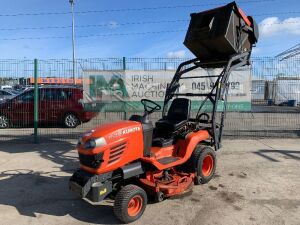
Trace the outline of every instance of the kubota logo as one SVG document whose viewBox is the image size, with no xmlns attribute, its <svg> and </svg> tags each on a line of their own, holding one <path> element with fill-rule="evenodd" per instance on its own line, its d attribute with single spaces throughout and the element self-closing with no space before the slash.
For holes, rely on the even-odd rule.
<svg viewBox="0 0 300 225">
<path fill-rule="evenodd" d="M 140 127 L 135 127 L 127 129 L 126 129 L 122 131 L 122 134 L 128 134 L 133 132 L 140 131 Z"/>
<path fill-rule="evenodd" d="M 139 131 L 142 129 L 139 127 L 132 127 L 134 128 L 129 128 L 117 131 L 113 133 L 108 136 L 109 139 L 115 138 L 123 135 L 128 134 Z"/>
</svg>

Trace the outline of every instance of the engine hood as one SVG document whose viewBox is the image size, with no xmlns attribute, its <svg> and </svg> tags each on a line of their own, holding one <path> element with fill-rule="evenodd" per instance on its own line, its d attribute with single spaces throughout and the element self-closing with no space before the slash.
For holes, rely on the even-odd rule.
<svg viewBox="0 0 300 225">
<path fill-rule="evenodd" d="M 106 141 L 111 142 L 121 138 L 123 138 L 129 135 L 134 135 L 135 132 L 140 132 L 142 131 L 142 127 L 141 123 L 134 121 L 117 121 L 119 122 L 114 122 L 106 124 L 101 125 L 91 130 L 84 133 L 82 138 L 85 140 L 92 138 L 97 138 L 104 137 Z"/>
</svg>

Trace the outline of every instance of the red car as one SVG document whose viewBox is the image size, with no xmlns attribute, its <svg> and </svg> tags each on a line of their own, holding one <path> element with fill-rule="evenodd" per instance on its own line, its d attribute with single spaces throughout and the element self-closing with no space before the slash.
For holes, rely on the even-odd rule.
<svg viewBox="0 0 300 225">
<path fill-rule="evenodd" d="M 94 105 L 90 96 L 78 87 L 55 86 L 53 87 L 39 87 L 39 124 L 43 124 L 47 125 L 52 124 L 61 124 L 68 128 L 74 128 L 81 124 L 89 121 L 97 115 L 98 113 L 93 110 Z M 0 128 L 7 128 L 13 125 L 17 126 L 26 125 L 32 125 L 34 121 L 34 90 L 30 89 L 14 98 L 0 104 Z M 85 110 L 88 105 L 89 111 Z"/>
</svg>

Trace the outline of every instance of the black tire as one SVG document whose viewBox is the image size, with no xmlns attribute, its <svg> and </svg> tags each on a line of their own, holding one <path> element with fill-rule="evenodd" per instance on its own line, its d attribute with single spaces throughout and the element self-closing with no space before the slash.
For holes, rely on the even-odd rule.
<svg viewBox="0 0 300 225">
<path fill-rule="evenodd" d="M 5 129 L 10 127 L 10 122 L 7 116 L 3 115 L 4 114 L 0 114 L 0 129 Z"/>
<path fill-rule="evenodd" d="M 216 159 L 216 155 L 215 150 L 211 148 L 211 147 L 198 145 L 193 152 L 190 161 L 191 159 L 191 164 L 190 164 L 193 168 L 194 172 L 196 173 L 195 182 L 196 185 L 208 183 L 213 177 L 215 173 L 217 160 Z"/>
<path fill-rule="evenodd" d="M 158 191 L 155 195 L 155 199 L 154 199 L 156 203 L 162 202 L 164 199 L 165 198 L 163 193 L 159 191 L 159 193 Z"/>
<path fill-rule="evenodd" d="M 76 114 L 72 113 L 69 113 L 65 114 L 65 115 L 63 119 L 63 123 L 64 127 L 69 128 L 75 128 L 80 124 L 80 120 Z"/>
<path fill-rule="evenodd" d="M 129 223 L 134 221 L 140 218 L 144 212 L 146 207 L 147 201 L 147 195 L 145 191 L 141 188 L 135 185 L 128 185 L 124 187 L 117 193 L 117 194 L 115 198 L 114 205 L 114 213 L 117 218 L 124 223 Z M 133 203 L 133 206 L 129 205 Z M 137 209 L 134 208 L 137 207 Z M 133 211 L 130 210 L 132 209 Z"/>
</svg>

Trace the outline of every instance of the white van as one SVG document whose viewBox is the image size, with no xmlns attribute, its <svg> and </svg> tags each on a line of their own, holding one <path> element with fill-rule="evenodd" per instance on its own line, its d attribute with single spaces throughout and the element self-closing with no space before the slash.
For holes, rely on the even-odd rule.
<svg viewBox="0 0 300 225">
<path fill-rule="evenodd" d="M 3 85 L 3 87 L 2 85 L 0 89 L 3 90 L 13 90 L 13 87 L 9 85 Z"/>
</svg>

